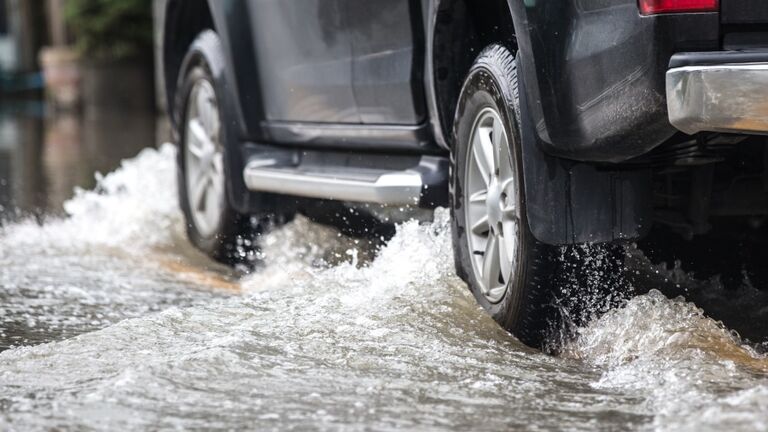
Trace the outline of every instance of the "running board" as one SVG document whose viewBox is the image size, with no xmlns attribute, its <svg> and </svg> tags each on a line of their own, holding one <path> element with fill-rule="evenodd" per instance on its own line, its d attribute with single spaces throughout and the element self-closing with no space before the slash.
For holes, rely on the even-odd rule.
<svg viewBox="0 0 768 432">
<path fill-rule="evenodd" d="M 244 180 L 248 190 L 312 198 L 351 202 L 372 203 L 386 205 L 417 205 L 428 207 L 445 204 L 442 199 L 433 198 L 444 195 L 439 192 L 447 186 L 447 161 L 442 157 L 422 156 L 417 166 L 402 170 L 390 170 L 367 167 L 334 166 L 301 164 L 293 165 L 280 165 L 277 160 L 252 159 L 244 169 Z M 425 196 L 430 196 L 430 200 L 425 200 Z"/>
</svg>

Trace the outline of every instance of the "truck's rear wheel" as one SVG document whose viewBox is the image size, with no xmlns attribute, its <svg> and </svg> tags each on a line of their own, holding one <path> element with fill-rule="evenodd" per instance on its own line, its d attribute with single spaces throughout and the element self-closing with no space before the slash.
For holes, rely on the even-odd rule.
<svg viewBox="0 0 768 432">
<path fill-rule="evenodd" d="M 451 189 L 454 242 L 457 272 L 468 284 L 477 301 L 503 326 L 526 344 L 540 348 L 557 322 L 558 311 L 553 303 L 551 286 L 554 249 L 537 241 L 531 234 L 526 217 L 522 169 L 520 122 L 520 107 L 515 57 L 502 46 L 491 46 L 484 50 L 476 60 L 464 83 L 458 104 L 454 133 Z"/>
</svg>

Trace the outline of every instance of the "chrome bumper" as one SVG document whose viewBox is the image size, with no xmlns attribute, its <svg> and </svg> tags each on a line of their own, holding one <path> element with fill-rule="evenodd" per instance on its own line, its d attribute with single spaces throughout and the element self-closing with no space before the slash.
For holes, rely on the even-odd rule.
<svg viewBox="0 0 768 432">
<path fill-rule="evenodd" d="M 688 134 L 692 134 L 702 131 L 713 131 L 739 133 L 768 133 L 768 63 L 746 63 L 714 65 L 686 66 L 669 69 L 666 74 L 666 88 L 669 122 L 678 129 Z"/>
</svg>

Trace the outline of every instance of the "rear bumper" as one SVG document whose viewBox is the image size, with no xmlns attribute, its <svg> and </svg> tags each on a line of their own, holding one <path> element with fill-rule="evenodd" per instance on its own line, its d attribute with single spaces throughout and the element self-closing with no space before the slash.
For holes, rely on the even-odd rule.
<svg viewBox="0 0 768 432">
<path fill-rule="evenodd" d="M 666 74 L 666 89 L 669 121 L 676 128 L 688 134 L 692 134 L 703 131 L 713 131 L 735 133 L 768 134 L 768 52 L 760 53 L 724 53 L 687 53 L 674 56 L 670 63 L 671 67 Z"/>
</svg>

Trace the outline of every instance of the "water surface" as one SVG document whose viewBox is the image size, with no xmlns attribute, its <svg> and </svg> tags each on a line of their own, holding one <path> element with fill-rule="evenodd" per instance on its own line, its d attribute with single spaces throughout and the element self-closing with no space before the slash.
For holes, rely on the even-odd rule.
<svg viewBox="0 0 768 432">
<path fill-rule="evenodd" d="M 262 238 L 265 266 L 246 277 L 212 263 L 193 250 L 185 240 L 175 192 L 174 147 L 145 150 L 99 180 L 96 190 L 79 190 L 63 205 L 64 215 L 44 218 L 21 217 L 0 227 L 0 340 L 0 357 L 0 428 L 7 430 L 92 429 L 115 430 L 170 429 L 473 430 L 628 430 L 768 430 L 768 361 L 731 332 L 683 299 L 670 300 L 653 289 L 581 329 L 559 356 L 546 355 L 523 346 L 488 318 L 454 274 L 447 213 L 438 209 L 431 224 L 411 222 L 400 225 L 393 239 L 373 256 L 369 246 L 300 217 Z M 651 268 L 645 283 L 685 276 L 661 275 Z"/>
</svg>

